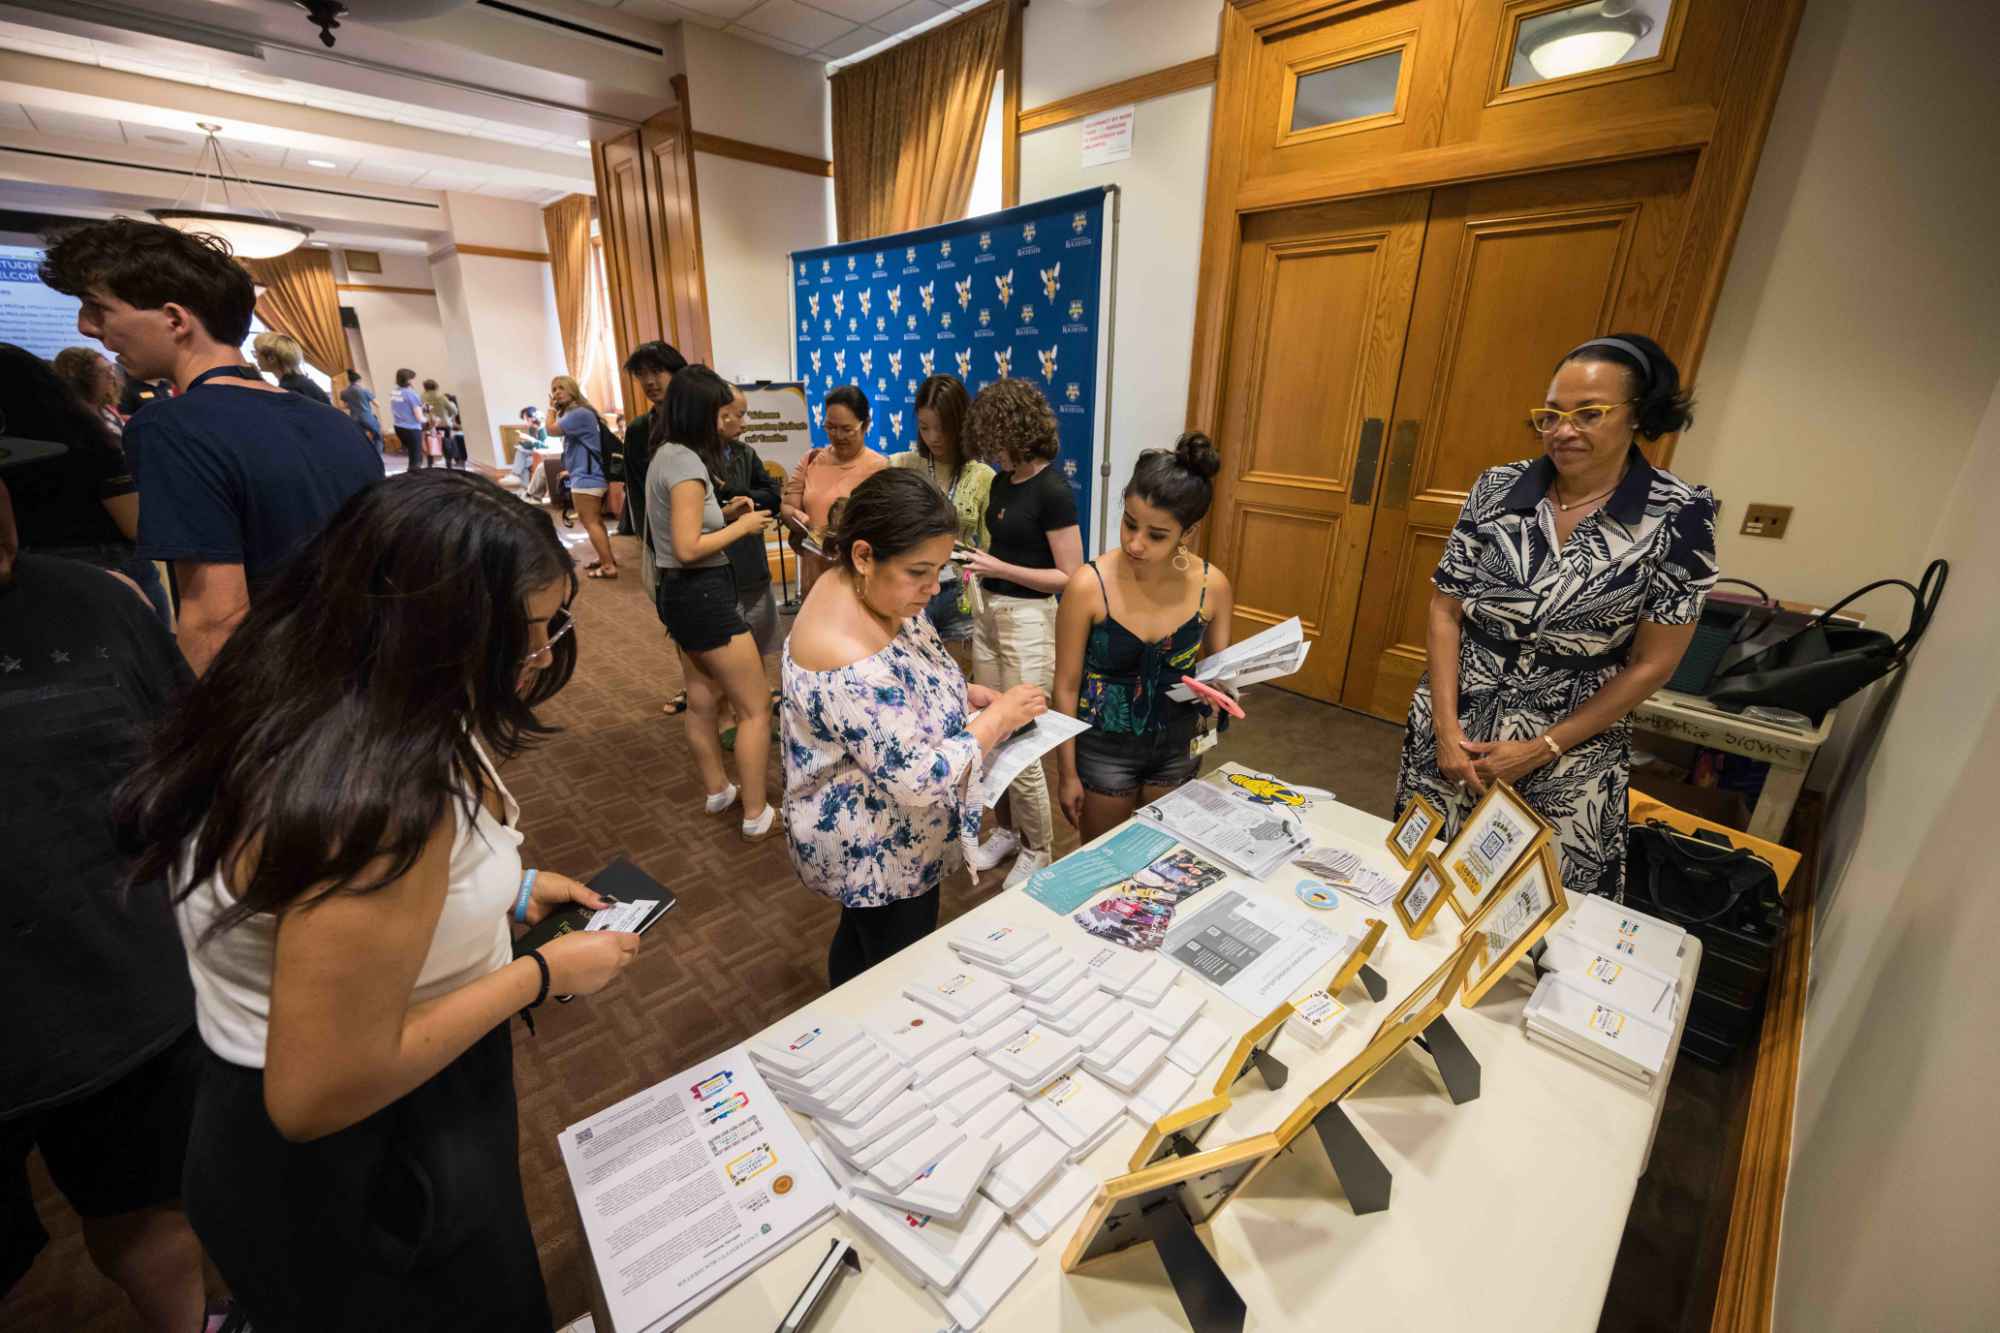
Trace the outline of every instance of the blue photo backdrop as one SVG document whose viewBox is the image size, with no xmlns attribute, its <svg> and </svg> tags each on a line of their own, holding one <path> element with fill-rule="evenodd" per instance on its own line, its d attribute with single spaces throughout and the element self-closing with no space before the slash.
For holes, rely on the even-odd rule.
<svg viewBox="0 0 2000 1333">
<path fill-rule="evenodd" d="M 1095 549 L 1095 494 L 1106 412 L 1099 375 L 1106 354 L 1103 304 L 1109 275 L 1112 186 L 1063 196 L 961 222 L 790 255 L 797 379 L 805 386 L 814 446 L 824 446 L 823 397 L 829 389 L 846 383 L 862 386 L 872 405 L 868 446 L 888 455 L 914 447 L 917 435 L 913 399 L 918 386 L 931 373 L 956 374 L 972 394 L 1002 377 L 1026 378 L 1041 387 L 1055 411 L 1061 434 L 1059 466 L 1076 491 L 1088 549 Z"/>
</svg>

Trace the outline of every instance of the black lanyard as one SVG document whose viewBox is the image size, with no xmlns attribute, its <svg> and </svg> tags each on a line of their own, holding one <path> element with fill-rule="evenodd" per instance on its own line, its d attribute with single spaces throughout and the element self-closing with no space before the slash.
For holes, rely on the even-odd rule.
<svg viewBox="0 0 2000 1333">
<path fill-rule="evenodd" d="M 188 392 L 212 379 L 220 377 L 232 377 L 262 381 L 263 375 L 253 367 L 246 365 L 226 365 L 212 368 L 195 377 L 188 385 Z"/>
</svg>

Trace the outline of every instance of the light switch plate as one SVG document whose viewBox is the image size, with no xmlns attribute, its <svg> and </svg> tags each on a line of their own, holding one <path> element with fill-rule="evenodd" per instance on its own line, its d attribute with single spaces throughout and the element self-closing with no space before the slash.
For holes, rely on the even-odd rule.
<svg viewBox="0 0 2000 1333">
<path fill-rule="evenodd" d="M 1792 512 L 1792 506 L 1754 503 L 1747 506 L 1740 530 L 1741 535 L 1778 539 L 1784 537 Z"/>
</svg>

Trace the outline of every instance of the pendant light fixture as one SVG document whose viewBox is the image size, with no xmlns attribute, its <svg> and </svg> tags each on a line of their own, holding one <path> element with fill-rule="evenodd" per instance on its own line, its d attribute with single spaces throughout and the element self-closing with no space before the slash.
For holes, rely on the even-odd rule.
<svg viewBox="0 0 2000 1333">
<path fill-rule="evenodd" d="M 199 124 L 208 137 L 193 174 L 172 208 L 148 210 L 157 221 L 190 234 L 203 233 L 222 237 L 238 259 L 264 259 L 277 257 L 296 249 L 311 233 L 311 228 L 283 220 L 264 202 L 260 192 L 239 174 L 233 178 L 229 162 L 218 136 L 221 126 L 207 121 Z M 210 208 L 210 184 L 219 183 L 222 195 L 220 208 Z M 196 207 L 182 207 L 197 182 L 202 191 Z M 253 208 L 238 207 L 238 191 Z"/>
<path fill-rule="evenodd" d="M 1605 0 L 1602 4 L 1582 7 L 1582 11 L 1550 21 L 1523 38 L 1524 55 L 1544 81 L 1568 77 L 1618 64 L 1653 27 L 1653 20 L 1645 14 L 1634 12 L 1629 0 Z"/>
</svg>

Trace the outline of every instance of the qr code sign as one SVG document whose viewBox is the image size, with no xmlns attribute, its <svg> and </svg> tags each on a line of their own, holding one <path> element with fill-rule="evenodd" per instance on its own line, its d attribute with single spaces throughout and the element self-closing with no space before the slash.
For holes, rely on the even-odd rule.
<svg viewBox="0 0 2000 1333">
<path fill-rule="evenodd" d="M 1484 858 L 1491 861 L 1497 858 L 1513 840 L 1513 831 L 1506 826 L 1497 824 L 1487 832 L 1478 845 L 1478 852 Z"/>
</svg>

